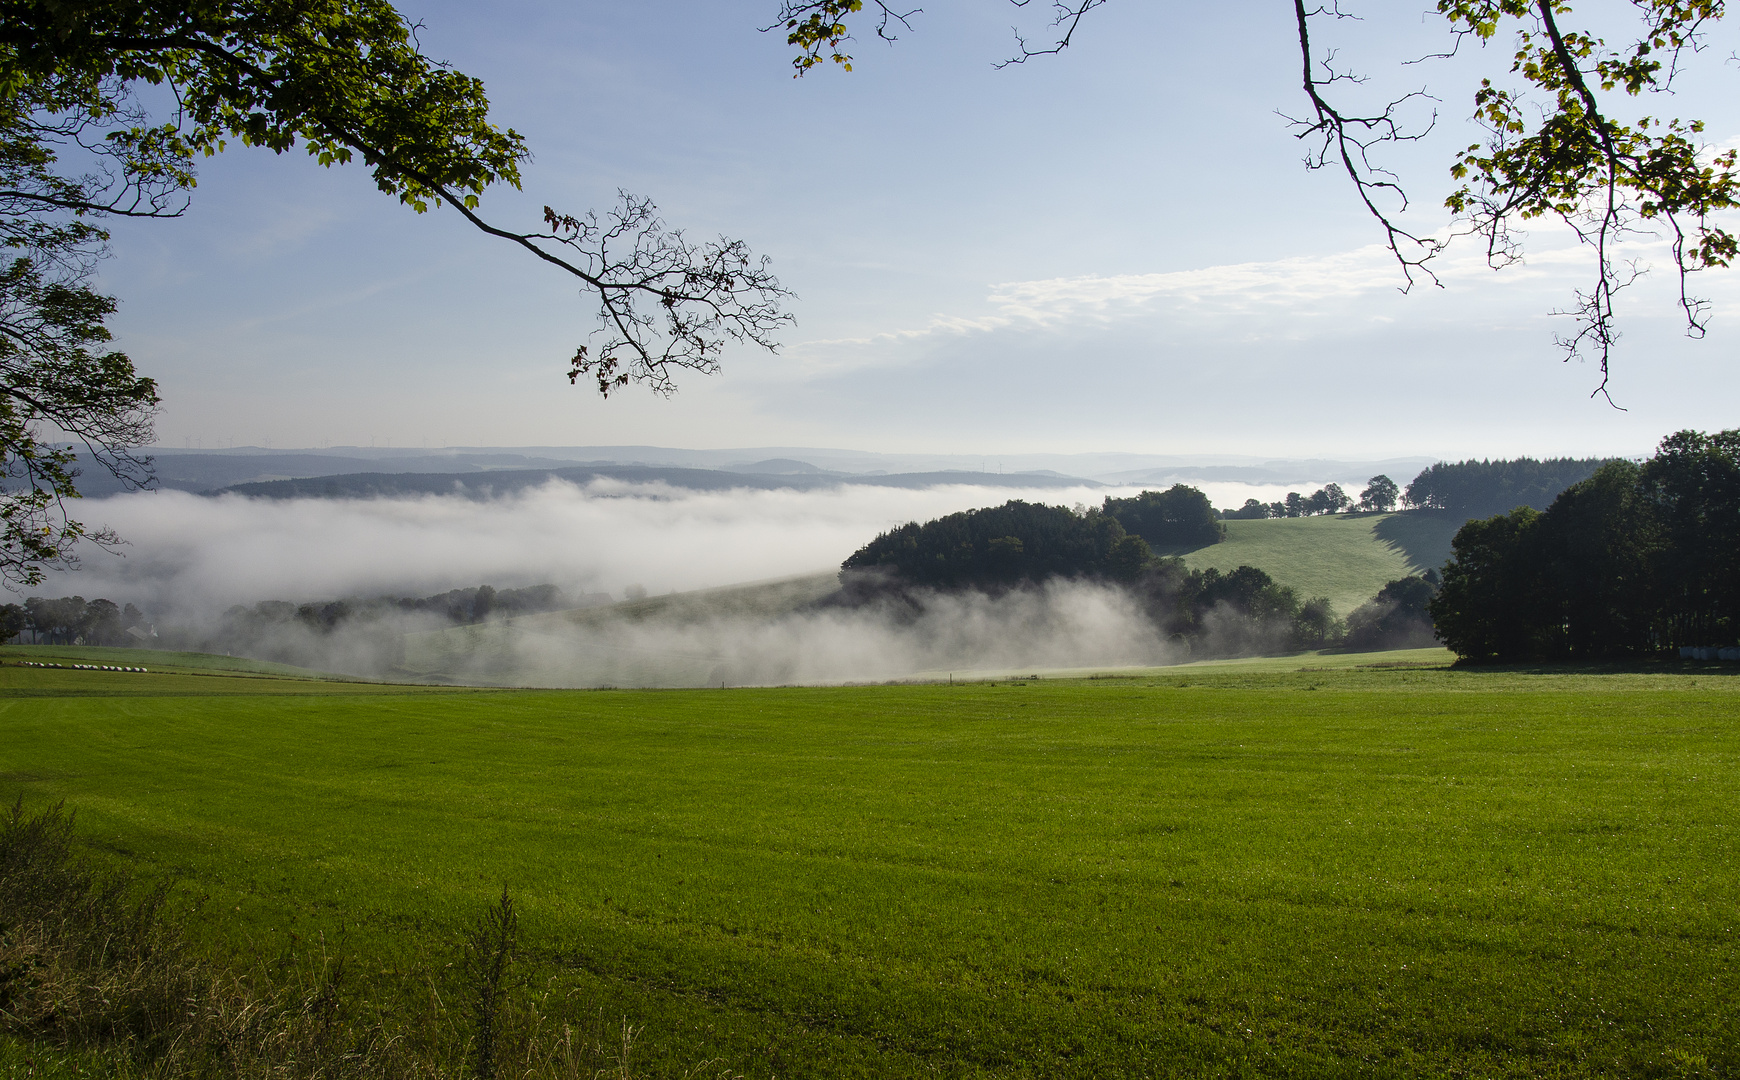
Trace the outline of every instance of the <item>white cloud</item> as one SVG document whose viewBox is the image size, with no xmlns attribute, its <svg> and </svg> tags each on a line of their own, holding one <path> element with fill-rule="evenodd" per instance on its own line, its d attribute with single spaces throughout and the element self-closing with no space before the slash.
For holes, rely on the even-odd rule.
<svg viewBox="0 0 1740 1080">
<path fill-rule="evenodd" d="M 1147 274 L 1089 275 L 997 283 L 987 287 L 986 310 L 976 314 L 938 313 L 922 326 L 851 338 L 813 340 L 793 346 L 793 355 L 806 362 L 830 367 L 865 362 L 889 349 L 930 340 L 999 332 L 1066 331 L 1162 317 L 1171 325 L 1210 329 L 1247 341 L 1271 334 L 1295 340 L 1308 322 L 1353 317 L 1375 322 L 1402 317 L 1385 303 L 1400 296 L 1407 281 L 1391 252 L 1380 244 L 1338 253 Z M 1501 285 L 1514 300 L 1518 284 L 1556 280 L 1587 262 L 1587 253 L 1562 236 L 1531 251 L 1528 261 L 1507 268 Z M 1464 241 L 1433 262 L 1432 267 L 1445 286 L 1490 300 L 1490 290 L 1499 283 L 1476 245 Z M 1415 296 L 1433 292 L 1429 278 L 1416 274 Z"/>
</svg>

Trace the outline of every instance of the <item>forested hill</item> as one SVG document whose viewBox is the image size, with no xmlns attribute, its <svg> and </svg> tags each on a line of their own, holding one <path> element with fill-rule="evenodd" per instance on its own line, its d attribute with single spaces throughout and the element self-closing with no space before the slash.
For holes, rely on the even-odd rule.
<svg viewBox="0 0 1740 1080">
<path fill-rule="evenodd" d="M 1534 460 L 1528 457 L 1508 460 L 1471 460 L 1455 463 L 1438 463 L 1422 471 L 1406 489 L 1406 501 L 1411 507 L 1455 512 L 1467 518 L 1484 518 L 1526 505 L 1544 511 L 1562 491 L 1592 476 L 1608 458 Z"/>
<path fill-rule="evenodd" d="M 1002 506 L 958 512 L 923 524 L 910 523 L 879 536 L 842 563 L 844 572 L 878 570 L 895 573 L 906 584 L 950 588 L 999 588 L 1057 577 L 1131 577 L 1153 558 L 1146 542 L 1128 534 L 1114 517 L 1094 510 L 1083 517 L 1066 508 L 1012 501 Z"/>
</svg>

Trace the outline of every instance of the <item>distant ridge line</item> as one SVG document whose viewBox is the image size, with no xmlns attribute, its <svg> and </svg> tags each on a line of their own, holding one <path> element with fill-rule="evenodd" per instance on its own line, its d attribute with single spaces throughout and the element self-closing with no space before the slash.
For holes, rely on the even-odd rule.
<svg viewBox="0 0 1740 1080">
<path fill-rule="evenodd" d="M 663 483 L 671 487 L 694 491 L 723 491 L 737 489 L 805 491 L 845 486 L 868 486 L 912 489 L 957 484 L 1016 489 L 1100 488 L 1106 486 L 1091 480 L 1048 473 L 992 473 L 949 470 L 886 475 L 848 475 L 828 473 L 749 473 L 712 469 L 626 465 L 599 465 L 457 473 L 404 473 L 362 472 L 237 484 L 200 492 L 208 496 L 231 494 L 270 499 L 317 498 L 374 498 L 413 495 L 460 495 L 481 501 L 559 480 L 581 485 L 603 478 L 641 484 Z"/>
</svg>

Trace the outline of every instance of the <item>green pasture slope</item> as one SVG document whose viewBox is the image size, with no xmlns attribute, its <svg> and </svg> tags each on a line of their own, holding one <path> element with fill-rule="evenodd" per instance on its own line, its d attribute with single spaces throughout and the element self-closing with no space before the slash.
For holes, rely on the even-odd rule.
<svg viewBox="0 0 1740 1080">
<path fill-rule="evenodd" d="M 1394 514 L 1330 515 L 1306 518 L 1226 521 L 1227 539 L 1209 547 L 1163 552 L 1181 555 L 1191 568 L 1231 570 L 1242 564 L 1262 568 L 1277 581 L 1295 588 L 1303 598 L 1327 596 L 1342 616 L 1370 598 L 1389 581 L 1440 567 L 1449 558 L 1451 540 L 1464 520 L 1459 516 L 1433 511 L 1408 511 Z"/>
<path fill-rule="evenodd" d="M 0 798 L 73 804 L 94 852 L 177 877 L 209 948 L 269 956 L 318 948 L 349 961 L 351 987 L 383 1003 L 431 991 L 418 977 L 505 882 L 523 906 L 522 977 L 554 1008 L 641 1025 L 638 1075 L 678 1076 L 704 1060 L 749 1077 L 1732 1077 L 1740 1072 L 1740 681 L 1731 665 L 1671 665 L 1597 674 L 1353 666 L 1426 660 L 1371 655 L 1167 669 L 1115 678 L 911 686 L 628 692 L 463 691 L 224 675 L 55 672 L 0 664 Z"/>
</svg>

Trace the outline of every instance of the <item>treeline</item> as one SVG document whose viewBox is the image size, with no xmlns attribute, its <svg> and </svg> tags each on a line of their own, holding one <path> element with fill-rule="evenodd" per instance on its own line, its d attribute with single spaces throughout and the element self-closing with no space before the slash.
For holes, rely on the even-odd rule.
<svg viewBox="0 0 1740 1080">
<path fill-rule="evenodd" d="M 1597 458 L 1579 459 L 1561 458 L 1542 461 L 1525 458 L 1495 461 L 1486 460 L 1436 464 L 1422 471 L 1404 492 L 1405 503 L 1413 508 L 1451 511 L 1471 517 L 1486 517 L 1522 506 L 1543 510 L 1564 490 L 1589 478 L 1609 459 Z"/>
<path fill-rule="evenodd" d="M 1416 509 L 1446 511 L 1469 517 L 1485 517 L 1524 505 L 1544 510 L 1559 493 L 1591 476 L 1607 459 L 1516 459 L 1496 461 L 1485 460 L 1435 464 L 1420 472 L 1404 491 L 1387 475 L 1373 476 L 1356 501 L 1336 484 L 1329 484 L 1308 495 L 1290 491 L 1282 501 L 1268 502 L 1248 498 L 1241 508 L 1221 510 L 1221 519 L 1294 518 L 1345 512 L 1391 512 L 1400 505 Z"/>
<path fill-rule="evenodd" d="M 1257 567 L 1241 566 L 1231 571 L 1190 569 L 1181 559 L 1156 556 L 1146 539 L 1126 530 L 1111 499 L 1106 509 L 1079 511 L 1018 501 L 957 513 L 922 524 L 913 522 L 881 535 L 846 559 L 842 566 L 843 603 L 854 605 L 894 601 L 921 609 L 927 591 L 975 590 L 993 595 L 1059 578 L 1112 585 L 1126 591 L 1166 638 L 1198 655 L 1234 655 L 1340 645 L 1353 626 L 1365 648 L 1385 648 L 1431 640 L 1430 619 L 1423 613 L 1432 585 L 1415 578 L 1424 595 L 1400 581 L 1355 614 L 1355 621 L 1343 624 L 1325 598 L 1304 598 Z"/>
<path fill-rule="evenodd" d="M 236 605 L 225 613 L 226 632 L 244 638 L 263 631 L 295 625 L 316 633 L 331 633 L 348 623 L 377 622 L 396 615 L 428 614 L 455 625 L 561 609 L 571 605 L 560 588 L 547 584 L 499 591 L 488 585 L 451 591 L 422 598 L 381 596 L 372 598 L 355 597 L 296 605 L 285 601 L 262 601 L 252 606 Z"/>
<path fill-rule="evenodd" d="M 36 644 L 54 644 L 125 645 L 150 636 L 145 630 L 145 616 L 133 605 L 118 606 L 106 599 L 85 600 L 79 596 L 51 599 L 31 596 L 23 604 L 9 603 L 0 606 L 0 642 L 23 637 Z"/>
<path fill-rule="evenodd" d="M 1453 557 L 1431 610 L 1442 640 L 1464 657 L 1509 659 L 1592 658 L 1653 652 L 1685 646 L 1729 646 L 1740 643 L 1740 429 L 1710 435 L 1684 430 L 1665 439 L 1646 462 L 1608 461 L 1558 494 L 1543 513 L 1526 506 L 1464 525 L 1453 541 Z"/>
<path fill-rule="evenodd" d="M 403 661 L 403 634 L 611 601 L 609 594 L 591 593 L 571 598 L 554 584 L 499 590 L 487 585 L 420 597 L 355 597 L 299 604 L 275 600 L 231 607 L 220 619 L 191 623 L 153 623 L 132 603 L 119 607 L 105 599 L 31 597 L 23 604 L 0 605 L 0 640 L 20 639 L 35 644 L 125 646 L 233 654 L 328 670 L 376 676 Z"/>
<path fill-rule="evenodd" d="M 501 590 L 486 585 L 422 597 L 353 597 L 299 604 L 273 600 L 230 608 L 216 626 L 164 632 L 165 641 L 187 649 L 228 652 L 305 667 L 363 675 L 379 675 L 404 662 L 404 635 L 589 604 L 611 599 L 598 593 L 571 599 L 553 584 Z"/>
<path fill-rule="evenodd" d="M 1377 475 L 1369 480 L 1357 503 L 1338 484 L 1328 484 L 1307 496 L 1297 492 L 1289 492 L 1284 500 L 1267 503 L 1248 498 L 1241 508 L 1223 510 L 1220 516 L 1225 519 L 1243 520 L 1277 518 L 1292 518 L 1341 513 L 1351 509 L 1363 512 L 1389 512 L 1395 509 L 1400 489 L 1388 475 Z"/>
</svg>

